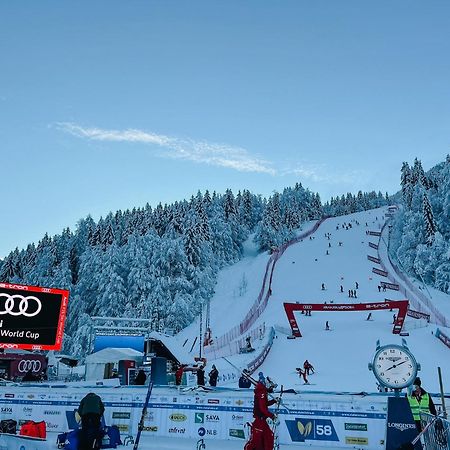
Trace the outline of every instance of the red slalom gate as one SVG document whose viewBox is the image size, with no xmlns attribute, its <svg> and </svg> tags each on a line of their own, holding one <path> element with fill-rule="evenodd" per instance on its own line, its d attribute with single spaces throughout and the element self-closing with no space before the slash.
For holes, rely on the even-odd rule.
<svg viewBox="0 0 450 450">
<path fill-rule="evenodd" d="M 408 308 L 409 302 L 408 300 L 402 300 L 398 301 L 389 301 L 373 303 L 341 304 L 324 304 L 302 303 L 284 303 L 284 308 L 294 337 L 302 337 L 294 313 L 296 311 L 330 311 L 334 312 L 341 311 L 345 312 L 354 311 L 371 311 L 391 309 L 397 309 L 398 313 L 393 328 L 393 334 L 398 334 L 401 332 Z"/>
</svg>

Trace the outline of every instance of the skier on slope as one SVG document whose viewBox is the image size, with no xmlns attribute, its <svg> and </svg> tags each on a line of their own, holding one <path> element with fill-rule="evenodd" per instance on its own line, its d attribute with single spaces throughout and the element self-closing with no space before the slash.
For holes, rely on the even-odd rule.
<svg viewBox="0 0 450 450">
<path fill-rule="evenodd" d="M 312 364 L 307 360 L 306 359 L 303 365 L 304 370 L 305 370 L 307 375 L 314 373 L 314 368 Z"/>
<path fill-rule="evenodd" d="M 309 382 L 307 378 L 307 374 L 306 371 L 299 367 L 300 368 L 296 368 L 297 374 L 298 372 L 299 377 L 303 377 L 304 383 L 305 384 L 309 384 Z"/>
<path fill-rule="evenodd" d="M 277 420 L 276 416 L 269 411 L 268 407 L 278 402 L 275 400 L 268 400 L 268 394 L 272 389 L 267 387 L 265 383 L 265 379 L 261 371 L 259 374 L 259 380 L 254 389 L 254 403 L 253 414 L 254 420 L 251 426 L 251 433 L 249 441 L 245 445 L 244 450 L 273 450 L 274 444 L 274 434 L 267 423 L 267 418 L 270 418 L 275 421 Z"/>
</svg>

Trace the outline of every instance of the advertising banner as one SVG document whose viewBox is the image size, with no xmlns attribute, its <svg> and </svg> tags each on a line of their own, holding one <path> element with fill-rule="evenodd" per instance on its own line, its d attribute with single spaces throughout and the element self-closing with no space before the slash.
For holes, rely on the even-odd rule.
<svg viewBox="0 0 450 450">
<path fill-rule="evenodd" d="M 386 439 L 386 450 L 398 450 L 398 448 L 404 444 L 411 442 L 418 434 L 409 403 L 407 398 L 403 397 L 388 397 L 388 404 L 387 434 Z M 422 448 L 420 441 L 414 446 L 414 450 L 421 450 Z"/>
<path fill-rule="evenodd" d="M 69 295 L 69 291 L 58 289 L 0 283 L 0 348 L 8 348 L 34 350 L 61 350 L 62 342 Z"/>
<path fill-rule="evenodd" d="M 376 257 L 370 256 L 372 255 L 367 255 L 367 259 L 370 261 L 374 262 L 378 264 L 380 264 L 380 259 Z"/>
<path fill-rule="evenodd" d="M 302 393 L 301 400 L 294 394 L 285 394 L 283 400 L 289 409 L 281 408 L 279 412 L 280 426 L 280 443 L 301 446 L 306 444 L 344 448 L 384 449 L 386 422 L 386 397 L 361 397 L 349 395 L 313 394 Z M 198 438 L 228 440 L 238 440 L 243 443 L 248 436 L 247 422 L 252 422 L 253 398 L 252 390 L 183 393 L 174 388 L 156 388 L 151 397 L 144 423 L 143 438 L 151 436 Z M 55 388 L 45 391 L 40 387 L 20 387 L 0 387 L 0 412 L 2 419 L 16 419 L 19 425 L 30 419 L 37 421 L 46 420 L 48 433 L 61 433 L 77 426 L 74 414 L 81 400 L 93 388 L 78 388 L 72 391 L 68 388 Z M 100 395 L 105 405 L 105 424 L 119 427 L 122 441 L 129 442 L 136 434 L 146 394 L 146 387 L 122 387 L 118 388 L 96 388 L 96 393 Z M 54 438 L 49 434 L 49 440 Z"/>
<path fill-rule="evenodd" d="M 381 232 L 377 231 L 368 231 L 368 235 L 375 236 L 381 236 Z"/>
<path fill-rule="evenodd" d="M 370 242 L 369 243 L 369 247 L 373 248 L 374 249 L 378 250 L 378 245 L 374 243 Z"/>
<path fill-rule="evenodd" d="M 408 308 L 407 315 L 407 316 L 418 319 L 424 319 L 428 321 L 426 322 L 430 322 L 430 315 L 425 313 L 409 309 Z"/>
<path fill-rule="evenodd" d="M 102 335 L 96 334 L 94 341 L 94 348 L 93 353 L 104 349 L 105 348 L 130 348 L 144 353 L 145 337 L 142 335 Z"/>
<path fill-rule="evenodd" d="M 443 342 L 446 346 L 450 348 L 450 338 L 445 334 L 438 328 L 436 331 L 435 336 Z"/>
<path fill-rule="evenodd" d="M 381 276 L 387 277 L 388 276 L 388 272 L 385 271 L 377 268 L 372 268 L 372 272 L 377 274 Z"/>
<path fill-rule="evenodd" d="M 391 290 L 399 290 L 399 285 L 394 283 L 384 282 L 386 281 L 381 281 L 380 283 L 382 288 L 384 288 L 384 287 Z"/>
</svg>

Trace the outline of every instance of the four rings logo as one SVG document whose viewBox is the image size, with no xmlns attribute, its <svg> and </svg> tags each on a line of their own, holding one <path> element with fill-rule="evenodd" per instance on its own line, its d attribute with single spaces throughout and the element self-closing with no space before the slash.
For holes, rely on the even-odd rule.
<svg viewBox="0 0 450 450">
<path fill-rule="evenodd" d="M 24 296 L 17 294 L 12 295 L 5 293 L 0 293 L 0 300 L 5 299 L 6 299 L 3 306 L 1 300 L 0 302 L 0 315 L 8 314 L 14 316 L 18 316 L 22 315 L 28 317 L 33 317 L 37 315 L 41 311 L 42 307 L 41 301 L 37 297 L 33 296 Z"/>
<path fill-rule="evenodd" d="M 18 371 L 21 372 L 27 372 L 32 369 L 32 372 L 37 372 L 41 370 L 42 365 L 40 361 L 38 360 L 21 360 L 18 365 Z"/>
</svg>

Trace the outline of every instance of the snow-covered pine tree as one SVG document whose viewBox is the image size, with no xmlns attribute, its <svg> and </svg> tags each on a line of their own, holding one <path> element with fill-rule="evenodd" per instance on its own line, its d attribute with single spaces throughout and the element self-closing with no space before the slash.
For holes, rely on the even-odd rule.
<svg viewBox="0 0 450 450">
<path fill-rule="evenodd" d="M 412 195 L 412 183 L 411 170 L 407 162 L 403 162 L 401 170 L 401 183 L 400 181 L 402 192 L 402 196 L 405 207 L 409 209 L 411 207 Z"/>
<path fill-rule="evenodd" d="M 437 228 L 434 218 L 432 209 L 426 191 L 423 194 L 423 214 L 425 225 L 426 241 L 428 246 L 432 245 Z"/>
</svg>

